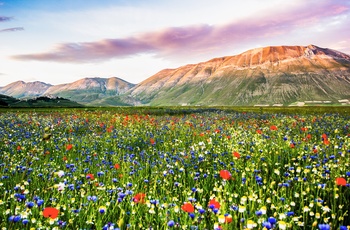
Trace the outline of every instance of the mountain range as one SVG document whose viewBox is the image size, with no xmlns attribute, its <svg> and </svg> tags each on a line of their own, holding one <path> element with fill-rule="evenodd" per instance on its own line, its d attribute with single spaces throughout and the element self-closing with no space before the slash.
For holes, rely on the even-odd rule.
<svg viewBox="0 0 350 230">
<path fill-rule="evenodd" d="M 116 77 L 108 78 L 85 78 L 71 83 L 56 85 L 52 85 L 41 82 L 29 82 L 17 81 L 0 88 L 0 94 L 21 98 L 44 96 L 53 96 L 65 98 L 87 105 L 109 106 L 126 105 L 255 105 L 277 104 L 289 105 L 298 102 L 318 102 L 335 103 L 343 99 L 350 99 L 350 56 L 332 49 L 323 48 L 313 45 L 306 46 L 274 46 L 252 49 L 238 55 L 216 58 L 196 64 L 190 64 L 174 69 L 164 69 L 140 83 L 135 85 Z"/>
</svg>

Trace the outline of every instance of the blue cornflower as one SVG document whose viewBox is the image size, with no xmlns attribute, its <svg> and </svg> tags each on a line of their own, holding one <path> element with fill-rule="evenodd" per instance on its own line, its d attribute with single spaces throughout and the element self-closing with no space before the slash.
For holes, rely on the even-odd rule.
<svg viewBox="0 0 350 230">
<path fill-rule="evenodd" d="M 171 220 L 166 224 L 170 227 L 173 227 L 175 224 L 176 223 L 172 220 Z"/>
<path fill-rule="evenodd" d="M 23 225 L 25 225 L 29 223 L 29 220 L 27 219 L 23 219 L 22 222 Z"/>
<path fill-rule="evenodd" d="M 268 222 L 272 224 L 272 225 L 276 224 L 276 219 L 273 217 L 269 217 L 268 220 Z"/>
<path fill-rule="evenodd" d="M 320 230 L 330 230 L 330 225 L 326 224 L 319 224 L 318 226 Z"/>
<path fill-rule="evenodd" d="M 132 195 L 133 193 L 133 191 L 131 190 L 127 190 L 125 191 L 126 195 Z"/>
<path fill-rule="evenodd" d="M 289 211 L 289 213 L 288 211 L 286 215 L 289 217 L 294 215 L 294 212 L 293 211 Z"/>
<path fill-rule="evenodd" d="M 21 220 L 21 216 L 19 215 L 15 216 L 10 216 L 9 219 L 10 222 L 14 222 L 15 223 L 20 221 Z"/>
<path fill-rule="evenodd" d="M 92 201 L 95 202 L 96 202 L 98 198 L 95 196 L 88 196 L 87 199 Z"/>
<path fill-rule="evenodd" d="M 40 207 L 44 202 L 44 200 L 40 199 L 38 199 L 37 202 L 38 207 Z"/>
<path fill-rule="evenodd" d="M 214 214 L 217 214 L 219 210 L 218 208 L 214 208 L 213 210 Z"/>
<path fill-rule="evenodd" d="M 189 213 L 189 215 L 192 219 L 196 216 L 195 215 L 194 213 Z"/>
<path fill-rule="evenodd" d="M 272 228 L 272 224 L 269 222 L 264 222 L 263 221 L 262 226 L 268 229 L 271 229 Z"/>
<path fill-rule="evenodd" d="M 26 208 L 27 207 L 30 209 L 35 205 L 34 202 L 27 202 L 26 204 Z"/>
<path fill-rule="evenodd" d="M 125 193 L 121 192 L 119 192 L 118 195 L 119 198 L 123 199 L 126 195 Z"/>
</svg>

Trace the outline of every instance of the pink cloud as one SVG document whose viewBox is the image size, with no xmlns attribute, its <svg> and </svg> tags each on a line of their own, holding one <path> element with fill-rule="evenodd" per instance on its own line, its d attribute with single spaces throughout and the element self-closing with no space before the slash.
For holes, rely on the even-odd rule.
<svg viewBox="0 0 350 230">
<path fill-rule="evenodd" d="M 305 29 L 306 34 L 308 27 L 315 25 L 336 16 L 349 13 L 349 3 L 339 0 L 326 0 L 322 1 L 310 1 L 306 4 L 290 9 L 280 9 L 276 7 L 275 11 L 263 12 L 255 17 L 229 23 L 225 25 L 208 25 L 204 24 L 185 27 L 172 27 L 157 31 L 142 33 L 132 37 L 113 39 L 107 39 L 94 42 L 70 43 L 66 43 L 58 45 L 51 51 L 44 53 L 19 55 L 12 57 L 21 60 L 58 61 L 59 62 L 89 62 L 106 60 L 114 58 L 119 58 L 146 53 L 152 53 L 160 57 L 179 57 L 185 55 L 193 55 L 193 53 L 203 53 L 216 51 L 225 49 L 228 46 L 237 46 L 242 43 L 273 38 L 277 36 L 288 34 L 295 30 Z"/>
</svg>

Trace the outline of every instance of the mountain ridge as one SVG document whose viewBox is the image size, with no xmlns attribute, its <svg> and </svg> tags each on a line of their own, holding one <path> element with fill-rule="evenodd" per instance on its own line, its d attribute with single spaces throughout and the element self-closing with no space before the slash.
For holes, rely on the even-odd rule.
<svg viewBox="0 0 350 230">
<path fill-rule="evenodd" d="M 322 99 L 329 100 L 335 100 L 341 97 L 348 97 L 350 71 L 350 56 L 340 52 L 312 45 L 308 46 L 272 46 L 252 49 L 237 55 L 211 59 L 207 62 L 185 65 L 175 69 L 162 70 L 138 84 L 131 91 L 131 95 L 138 98 L 144 103 L 152 105 L 179 104 L 204 105 L 253 105 L 259 103 L 279 103 L 286 104 L 300 100 L 318 100 Z M 337 89 L 341 90 L 341 95 L 332 96 Z M 326 81 L 335 83 L 328 86 L 322 77 L 326 76 Z M 318 88 L 312 85 L 318 83 Z"/>
<path fill-rule="evenodd" d="M 88 105 L 136 105 L 140 104 L 151 105 L 245 105 L 268 104 L 289 104 L 299 101 L 336 101 L 343 99 L 350 98 L 350 56 L 332 49 L 322 48 L 314 45 L 306 46 L 270 46 L 251 49 L 236 55 L 213 58 L 207 61 L 181 66 L 177 68 L 161 70 L 138 84 L 133 84 L 119 78 L 84 78 L 71 83 L 57 85 L 48 87 L 41 95 L 52 95 L 67 98 Z M 0 93 L 2 93 L 5 87 L 0 88 Z"/>
</svg>

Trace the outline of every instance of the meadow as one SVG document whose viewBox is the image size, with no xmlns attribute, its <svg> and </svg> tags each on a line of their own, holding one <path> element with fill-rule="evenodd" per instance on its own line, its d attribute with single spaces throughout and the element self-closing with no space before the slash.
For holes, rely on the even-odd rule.
<svg viewBox="0 0 350 230">
<path fill-rule="evenodd" d="M 334 109 L 328 108 L 299 109 L 227 108 L 87 108 L 83 109 L 44 109 L 0 110 L 0 228 L 5 229 L 305 229 L 350 229 L 350 114 L 347 108 Z"/>
</svg>

